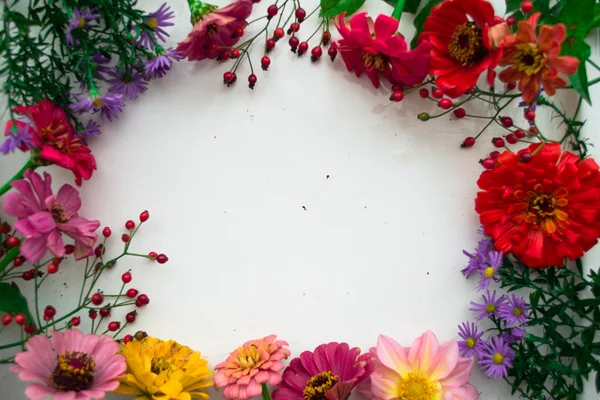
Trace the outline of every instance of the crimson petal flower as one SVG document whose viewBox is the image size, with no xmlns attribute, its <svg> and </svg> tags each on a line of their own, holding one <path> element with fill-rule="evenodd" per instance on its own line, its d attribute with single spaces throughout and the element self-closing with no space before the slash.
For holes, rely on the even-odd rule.
<svg viewBox="0 0 600 400">
<path fill-rule="evenodd" d="M 382 76 L 391 83 L 412 86 L 421 83 L 426 76 L 429 64 L 430 44 L 426 41 L 422 42 L 417 49 L 410 51 L 403 37 L 397 32 L 399 21 L 387 15 L 379 15 L 374 23 L 366 13 L 360 13 L 351 18 L 348 27 L 343 13 L 336 17 L 335 24 L 342 38 L 337 43 L 339 51 L 349 72 L 353 70 L 358 78 L 364 71 L 371 81 L 374 87 L 378 88 L 380 76 Z"/>
<path fill-rule="evenodd" d="M 562 153 L 559 143 L 546 144 L 535 144 L 515 154 L 507 150 L 497 158 L 498 165 L 492 170 L 484 171 L 478 181 L 478 187 L 484 191 L 478 193 L 475 202 L 475 209 L 479 213 L 484 232 L 493 238 L 496 250 L 513 254 L 529 267 L 538 268 L 563 265 L 565 257 L 574 261 L 596 244 L 600 235 L 600 177 L 599 166 L 591 157 L 580 161 L 577 156 L 569 152 Z M 519 158 L 525 151 L 534 155 L 529 163 L 520 163 Z"/>
<path fill-rule="evenodd" d="M 292 360 L 289 367 L 284 371 L 283 380 L 279 386 L 273 393 L 273 400 L 321 400 L 325 399 L 332 400 L 345 400 L 356 386 L 367 379 L 375 369 L 376 363 L 373 354 L 361 354 L 360 349 L 356 347 L 351 349 L 347 343 L 331 343 L 319 345 L 313 352 L 305 351 L 299 357 Z"/>
</svg>

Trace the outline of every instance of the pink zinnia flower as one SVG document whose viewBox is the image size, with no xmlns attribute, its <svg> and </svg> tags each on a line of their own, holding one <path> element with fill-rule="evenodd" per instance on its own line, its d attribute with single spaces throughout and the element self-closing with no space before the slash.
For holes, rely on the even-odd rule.
<svg viewBox="0 0 600 400">
<path fill-rule="evenodd" d="M 52 332 L 52 340 L 43 335 L 37 335 L 30 338 L 26 344 L 27 351 L 18 353 L 15 358 L 16 365 L 10 368 L 10 371 L 17 373 L 22 381 L 37 381 L 26 388 L 25 395 L 30 400 L 40 400 L 50 398 L 57 400 L 77 400 L 102 399 L 106 393 L 114 390 L 120 385 L 118 380 L 126 370 L 126 363 L 124 357 L 118 354 L 119 346 L 112 338 L 106 335 L 101 336 L 92 334 L 84 335 L 81 331 L 74 329 L 69 329 L 64 332 Z"/>
<path fill-rule="evenodd" d="M 416 49 L 409 51 L 406 41 L 397 31 L 399 25 L 399 21 L 387 15 L 379 15 L 374 23 L 366 13 L 360 13 L 349 19 L 350 26 L 346 25 L 343 12 L 335 20 L 335 24 L 342 38 L 336 44 L 349 72 L 353 70 L 358 78 L 364 71 L 371 81 L 374 87 L 378 88 L 380 75 L 393 84 L 401 84 L 407 86 L 413 86 L 422 82 L 427 75 L 429 65 L 431 44 L 427 41 L 422 41 Z"/>
<path fill-rule="evenodd" d="M 20 219 L 14 225 L 17 231 L 26 237 L 20 247 L 21 254 L 31 263 L 35 263 L 45 255 L 48 250 L 55 256 L 60 257 L 65 254 L 65 249 L 61 234 L 63 233 L 74 239 L 76 259 L 81 259 L 91 255 L 92 248 L 97 238 L 95 231 L 100 225 L 99 220 L 91 221 L 79 216 L 78 212 L 81 207 L 81 201 L 78 191 L 69 184 L 63 185 L 56 196 L 52 192 L 50 175 L 44 171 L 44 178 L 32 170 L 28 170 L 24 173 L 25 179 L 16 180 L 10 185 L 18 191 L 7 194 L 4 206 L 4 211 Z"/>
<path fill-rule="evenodd" d="M 299 357 L 292 360 L 289 367 L 284 371 L 282 384 L 273 392 L 273 400 L 320 400 L 326 398 L 330 400 L 345 400 L 356 386 L 368 378 L 374 370 L 376 366 L 375 358 L 369 353 L 361 355 L 360 347 L 350 349 L 347 343 L 332 343 L 319 345 L 313 352 L 305 351 Z"/>
<path fill-rule="evenodd" d="M 225 388 L 222 395 L 228 399 L 237 399 L 244 400 L 261 395 L 262 384 L 267 383 L 273 386 L 279 384 L 282 378 L 279 372 L 283 370 L 284 366 L 281 360 L 289 357 L 290 351 L 282 346 L 288 346 L 286 341 L 276 340 L 276 335 L 271 335 L 261 339 L 249 341 L 231 353 L 225 362 L 218 364 L 215 368 L 217 372 L 214 378 L 215 388 Z"/>
<path fill-rule="evenodd" d="M 395 340 L 383 335 L 379 335 L 377 347 L 370 350 L 376 355 L 379 365 L 371 376 L 371 387 L 362 387 L 358 389 L 369 398 L 373 399 L 388 400 L 401 398 L 420 399 L 436 399 L 475 400 L 479 397 L 476 388 L 468 383 L 473 365 L 473 359 L 459 357 L 459 350 L 456 340 L 451 340 L 440 345 L 432 331 L 428 331 L 415 340 L 410 348 L 405 348 L 399 345 Z"/>
<path fill-rule="evenodd" d="M 220 52 L 228 52 L 230 47 L 237 43 L 240 38 L 235 35 L 236 29 L 246 27 L 247 23 L 246 19 L 250 16 L 253 4 L 251 0 L 238 0 L 225 7 L 220 8 L 194 0 L 189 0 L 192 19 L 193 29 L 186 39 L 178 44 L 176 51 L 181 54 L 190 61 L 201 60 L 208 58 L 213 59 L 219 56 Z"/>
</svg>

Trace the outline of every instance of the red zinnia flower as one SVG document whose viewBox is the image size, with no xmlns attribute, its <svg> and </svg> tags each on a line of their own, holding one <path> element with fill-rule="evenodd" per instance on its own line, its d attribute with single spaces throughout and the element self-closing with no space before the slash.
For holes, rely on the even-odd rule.
<svg viewBox="0 0 600 400">
<path fill-rule="evenodd" d="M 437 77 L 436 84 L 441 89 L 450 97 L 458 97 L 475 86 L 481 73 L 497 66 L 502 55 L 502 51 L 496 46 L 505 34 L 509 33 L 507 24 L 503 22 L 498 24 L 495 19 L 493 6 L 486 0 L 446 0 L 434 7 L 424 23 L 424 32 L 420 35 L 419 40 L 429 40 L 432 46 L 429 73 Z"/>
<path fill-rule="evenodd" d="M 565 257 L 573 260 L 580 257 L 595 244 L 600 236 L 600 177 L 599 166 L 590 158 L 579 161 L 577 156 L 569 152 L 561 153 L 560 144 L 535 144 L 517 154 L 507 151 L 498 157 L 496 168 L 483 172 L 477 184 L 484 191 L 477 194 L 475 206 L 485 233 L 494 239 L 496 250 L 513 254 L 529 267 L 538 268 L 563 265 Z M 529 163 L 520 162 L 518 157 L 525 152 L 535 154 Z"/>
<path fill-rule="evenodd" d="M 30 125 L 33 134 L 32 139 L 35 148 L 39 148 L 39 156 L 44 160 L 70 170 L 74 173 L 76 184 L 81 187 L 82 179 L 88 180 L 96 168 L 95 159 L 90 150 L 80 138 L 75 136 L 73 127 L 65 111 L 47 99 L 33 106 L 19 106 L 14 108 L 15 112 L 27 117 L 27 121 L 16 121 L 17 126 L 21 129 L 26 125 Z M 6 135 L 13 127 L 12 121 L 8 121 L 5 130 Z M 27 151 L 26 147 L 20 150 Z"/>
</svg>

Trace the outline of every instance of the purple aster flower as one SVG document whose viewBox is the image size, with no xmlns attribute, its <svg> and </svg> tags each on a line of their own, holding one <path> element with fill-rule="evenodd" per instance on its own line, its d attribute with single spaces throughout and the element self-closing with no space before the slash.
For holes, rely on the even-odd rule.
<svg viewBox="0 0 600 400">
<path fill-rule="evenodd" d="M 506 323 L 508 327 L 514 326 L 518 324 L 525 325 L 529 316 L 527 312 L 529 310 L 529 306 L 525 302 L 524 298 L 513 293 L 508 299 L 506 303 L 502 304 L 498 311 L 498 317 L 502 318 Z"/>
<path fill-rule="evenodd" d="M 140 94 L 147 90 L 147 82 L 143 80 L 143 75 L 133 70 L 125 70 L 119 71 L 117 66 L 114 71 L 109 74 L 114 78 L 107 81 L 113 85 L 108 90 L 112 93 L 118 93 L 127 97 L 128 99 L 133 100 L 138 98 Z"/>
<path fill-rule="evenodd" d="M 512 361 L 515 355 L 514 351 L 499 337 L 494 337 L 489 341 L 485 341 L 479 359 L 479 363 L 486 376 L 496 379 L 500 379 L 508 375 L 508 368 L 512 368 Z"/>
<path fill-rule="evenodd" d="M 113 118 L 117 119 L 120 112 L 125 105 L 122 99 L 124 95 L 120 94 L 109 94 L 102 96 L 98 96 L 94 98 L 84 98 L 75 94 L 75 96 L 80 100 L 70 105 L 73 112 L 82 113 L 88 112 L 93 110 L 94 113 L 100 112 L 101 118 L 106 118 L 111 122 Z"/>
<path fill-rule="evenodd" d="M 76 132 L 78 133 L 76 134 L 84 138 L 92 137 L 100 135 L 102 133 L 100 129 L 100 124 L 93 120 L 89 120 L 84 130 Z"/>
<path fill-rule="evenodd" d="M 494 316 L 496 316 L 499 309 L 504 303 L 507 297 L 503 295 L 496 299 L 496 291 L 490 294 L 488 289 L 482 297 L 483 303 L 481 304 L 473 302 L 470 303 L 472 307 L 468 310 L 478 313 L 477 321 Z"/>
<path fill-rule="evenodd" d="M 488 289 L 489 285 L 493 282 L 497 280 L 497 270 L 501 267 L 503 258 L 503 253 L 492 250 L 488 254 L 488 263 L 484 267 L 479 269 L 480 273 L 480 280 L 477 286 L 477 291 Z"/>
<path fill-rule="evenodd" d="M 146 16 L 144 26 L 141 32 L 140 38 L 138 42 L 140 44 L 144 47 L 150 49 L 154 49 L 156 40 L 157 39 L 165 42 L 165 36 L 169 36 L 167 32 L 163 28 L 174 25 L 174 23 L 168 21 L 174 18 L 174 13 L 166 3 L 163 3 L 157 11 Z"/>
<path fill-rule="evenodd" d="M 172 65 L 172 60 L 178 61 L 183 58 L 178 52 L 170 48 L 165 52 L 156 56 L 148 61 L 145 67 L 145 73 L 152 78 L 157 79 L 163 77 L 170 69 Z"/>
<path fill-rule="evenodd" d="M 81 10 L 73 9 L 73 16 L 68 20 L 68 24 L 66 32 L 66 38 L 67 44 L 71 45 L 75 44 L 79 45 L 79 40 L 72 37 L 73 30 L 78 30 L 87 29 L 91 26 L 89 23 L 94 20 L 100 18 L 100 14 L 96 14 L 92 12 L 89 8 L 85 8 Z"/>
<path fill-rule="evenodd" d="M 469 261 L 466 267 L 463 269 L 461 271 L 466 278 L 469 278 L 472 273 L 476 271 L 484 268 L 489 261 L 489 253 L 493 247 L 493 241 L 490 239 L 483 239 L 479 241 L 474 254 L 470 253 L 463 249 L 463 253 L 469 257 Z"/>
<path fill-rule="evenodd" d="M 475 356 L 479 357 L 481 349 L 482 351 L 483 341 L 479 339 L 483 336 L 484 332 L 479 332 L 476 324 L 471 322 L 470 324 L 463 321 L 462 325 L 459 325 L 459 336 L 464 340 L 458 341 L 459 350 L 462 357 L 471 357 Z"/>
<path fill-rule="evenodd" d="M 524 339 L 526 335 L 526 334 L 525 330 L 521 328 L 516 327 L 514 328 L 513 328 L 509 331 L 504 332 L 501 336 L 504 342 L 510 344 L 518 342 Z"/>
<path fill-rule="evenodd" d="M 93 74 L 95 78 L 105 81 L 109 80 L 108 79 L 105 74 L 110 74 L 111 70 L 110 66 L 106 65 L 110 62 L 110 58 L 105 57 L 102 53 L 98 52 L 92 56 L 90 60 Z M 89 84 L 88 80 L 84 80 L 80 82 L 80 91 L 84 92 L 89 90 Z"/>
<path fill-rule="evenodd" d="M 30 132 L 31 127 L 26 123 L 22 128 L 12 129 L 7 129 L 6 132 L 8 132 L 8 137 L 0 147 L 0 153 L 5 155 L 9 153 L 15 152 L 16 149 L 28 150 L 36 146 L 35 145 L 32 135 Z M 17 127 L 16 123 L 14 126 Z"/>
</svg>

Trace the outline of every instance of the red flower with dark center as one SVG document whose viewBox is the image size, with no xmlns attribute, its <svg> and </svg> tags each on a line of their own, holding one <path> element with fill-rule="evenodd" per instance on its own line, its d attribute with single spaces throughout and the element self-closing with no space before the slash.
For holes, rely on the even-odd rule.
<svg viewBox="0 0 600 400">
<path fill-rule="evenodd" d="M 590 158 L 579 161 L 577 156 L 569 152 L 562 153 L 559 144 L 534 144 L 516 154 L 509 151 L 503 153 L 496 159 L 497 167 L 482 173 L 477 185 L 484 191 L 478 193 L 475 206 L 485 233 L 494 239 L 496 250 L 513 254 L 529 267 L 538 268 L 563 265 L 565 258 L 572 260 L 579 258 L 600 239 L 600 173 L 598 164 Z M 519 162 L 520 155 L 525 153 L 535 154 L 529 163 Z"/>
<path fill-rule="evenodd" d="M 497 47 L 503 37 L 510 33 L 505 22 L 498 23 L 494 19 L 494 8 L 487 0 L 446 0 L 434 7 L 424 23 L 424 32 L 419 36 L 419 41 L 427 40 L 432 44 L 429 72 L 432 76 L 437 76 L 436 85 L 444 91 L 449 97 L 458 97 L 475 86 L 481 73 L 498 65 L 502 55 L 501 49 Z"/>
</svg>

